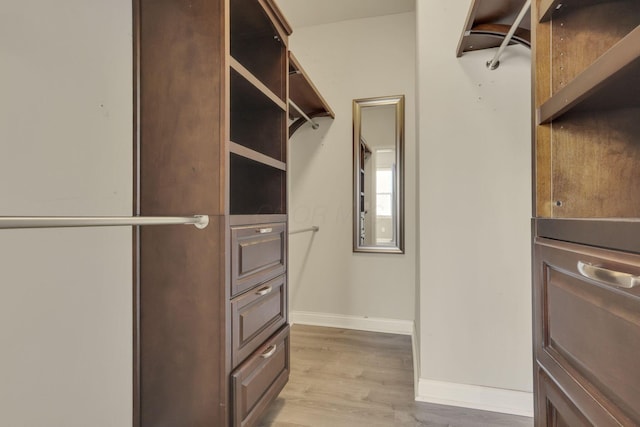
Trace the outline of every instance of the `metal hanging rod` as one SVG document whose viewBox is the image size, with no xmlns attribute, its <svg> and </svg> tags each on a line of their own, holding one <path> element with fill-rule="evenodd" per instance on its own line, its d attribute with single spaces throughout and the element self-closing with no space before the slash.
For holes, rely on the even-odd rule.
<svg viewBox="0 0 640 427">
<path fill-rule="evenodd" d="M 313 129 L 317 129 L 319 128 L 319 124 L 317 123 L 312 119 L 301 109 L 291 100 L 289 100 L 289 104 L 307 121 L 311 124 Z"/>
<path fill-rule="evenodd" d="M 43 228 L 76 227 L 119 226 L 171 225 L 186 224 L 195 226 L 199 229 L 204 229 L 209 224 L 209 217 L 206 215 L 197 215 L 190 217 L 147 217 L 143 216 L 133 217 L 0 217 L 0 229 L 20 229 Z"/>
<path fill-rule="evenodd" d="M 306 232 L 315 232 L 319 231 L 319 226 L 314 226 L 307 228 L 293 231 L 289 232 L 290 236 L 292 234 L 296 234 Z"/>
<path fill-rule="evenodd" d="M 505 37 L 498 50 L 492 60 L 486 62 L 486 64 L 488 69 L 495 70 L 500 64 L 499 60 L 504 50 L 511 40 L 520 23 L 529 9 L 531 5 L 531 0 L 526 0 L 521 10 L 506 36 Z"/>
</svg>

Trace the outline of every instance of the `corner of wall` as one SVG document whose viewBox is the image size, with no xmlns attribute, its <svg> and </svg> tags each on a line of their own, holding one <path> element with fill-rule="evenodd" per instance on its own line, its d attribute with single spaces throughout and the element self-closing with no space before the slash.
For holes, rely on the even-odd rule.
<svg viewBox="0 0 640 427">
<path fill-rule="evenodd" d="M 420 378 L 418 382 L 416 400 L 423 402 L 475 409 L 521 416 L 533 417 L 533 393 L 496 388 L 462 384 Z"/>
</svg>

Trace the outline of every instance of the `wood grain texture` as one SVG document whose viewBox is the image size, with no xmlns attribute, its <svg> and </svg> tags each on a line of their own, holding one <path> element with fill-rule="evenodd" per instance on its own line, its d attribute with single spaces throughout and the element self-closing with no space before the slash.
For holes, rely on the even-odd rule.
<svg viewBox="0 0 640 427">
<path fill-rule="evenodd" d="M 550 71 L 551 39 L 551 25 L 547 23 L 532 26 L 532 56 L 533 60 L 532 73 L 533 96 L 532 121 L 534 128 L 533 132 L 532 157 L 534 162 L 533 169 L 533 181 L 534 185 L 533 198 L 533 211 L 535 217 L 550 217 L 552 212 L 551 201 L 551 138 L 552 124 L 535 126 L 538 121 L 535 115 L 540 105 L 551 96 L 551 75 Z M 540 12 L 536 2 L 532 3 L 532 16 L 536 21 Z"/>
<path fill-rule="evenodd" d="M 637 403 L 640 380 L 640 370 L 637 363 L 637 355 L 640 350 L 640 290 L 619 288 L 602 280 L 587 279 L 577 271 L 578 261 L 634 275 L 640 274 L 640 256 L 626 253 L 538 238 L 534 248 L 534 307 L 535 317 L 534 348 L 536 359 L 550 378 L 565 395 L 564 399 L 573 404 L 593 426 L 619 425 L 635 426 L 640 424 L 640 413 Z M 542 387 L 538 403 L 538 416 L 542 419 L 541 407 L 544 403 L 544 391 Z"/>
<path fill-rule="evenodd" d="M 224 192 L 224 168 L 211 167 L 222 162 L 224 145 L 221 141 L 224 107 L 222 94 L 224 89 L 223 74 L 219 71 L 224 64 L 224 43 L 220 1 L 199 0 L 190 2 L 141 0 L 140 15 L 139 81 L 140 161 L 140 185 L 141 213 L 147 215 L 189 215 L 197 212 L 212 215 L 225 213 L 220 201 Z"/>
<path fill-rule="evenodd" d="M 371 427 L 408 426 L 460 427 L 533 426 L 533 419 L 468 409 L 414 402 L 413 367 L 411 341 L 409 336 L 299 325 L 294 325 L 291 330 L 291 374 L 289 383 L 258 425 L 262 427 Z"/>
<path fill-rule="evenodd" d="M 209 226 L 203 230 L 178 225 L 142 228 L 140 239 L 140 308 L 141 426 L 174 426 L 178 425 L 209 426 L 212 419 L 221 424 L 226 418 L 226 408 L 219 403 L 226 401 L 226 375 L 220 364 L 229 358 L 230 347 L 226 346 L 224 324 L 226 302 L 225 287 L 216 285 L 222 281 L 224 257 L 221 228 L 223 223 L 221 217 L 211 215 Z"/>
<path fill-rule="evenodd" d="M 640 3 L 636 1 L 619 1 L 615 2 L 600 3 L 585 7 L 569 8 L 561 8 L 552 18 L 552 42 L 553 50 L 551 70 L 552 74 L 553 94 L 563 88 L 579 74 L 596 61 L 599 57 L 636 27 L 640 22 Z"/>
<path fill-rule="evenodd" d="M 328 116 L 335 119 L 335 114 L 298 61 L 291 51 L 289 53 L 289 69 L 290 99 L 309 116 Z M 299 118 L 300 114 L 293 108 L 289 113 L 291 119 Z"/>
<path fill-rule="evenodd" d="M 592 218 L 616 217 L 627 218 L 640 217 L 640 175 L 636 166 L 640 163 L 640 123 L 639 119 L 640 109 L 577 113 L 565 116 L 553 124 L 552 160 L 553 200 L 553 217 L 562 218 Z"/>
</svg>

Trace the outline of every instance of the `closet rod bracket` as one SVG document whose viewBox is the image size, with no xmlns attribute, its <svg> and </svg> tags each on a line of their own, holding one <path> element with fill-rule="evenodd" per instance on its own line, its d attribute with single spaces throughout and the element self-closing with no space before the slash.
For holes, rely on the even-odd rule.
<svg viewBox="0 0 640 427">
<path fill-rule="evenodd" d="M 317 123 L 311 118 L 299 107 L 291 100 L 289 100 L 289 104 L 308 122 L 312 125 L 312 127 L 314 130 L 319 128 L 319 124 Z"/>
</svg>

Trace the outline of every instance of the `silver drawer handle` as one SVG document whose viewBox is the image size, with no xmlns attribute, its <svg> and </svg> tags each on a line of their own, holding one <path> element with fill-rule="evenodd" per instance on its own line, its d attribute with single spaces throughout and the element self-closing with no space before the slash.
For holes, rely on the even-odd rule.
<svg viewBox="0 0 640 427">
<path fill-rule="evenodd" d="M 262 234 L 270 233 L 274 230 L 271 228 L 262 228 L 257 230 L 256 231 L 256 232 Z"/>
<path fill-rule="evenodd" d="M 257 291 L 256 291 L 255 295 L 262 296 L 268 294 L 273 290 L 272 286 L 267 286 L 263 288 L 262 288 Z"/>
<path fill-rule="evenodd" d="M 595 280 L 617 287 L 631 289 L 640 285 L 640 277 L 630 274 L 607 269 L 602 267 L 595 266 L 591 264 L 580 261 L 578 261 L 577 266 L 578 270 L 583 276 L 593 280 Z"/>
<path fill-rule="evenodd" d="M 266 359 L 271 357 L 276 352 L 277 346 L 275 343 L 274 345 L 270 346 L 267 350 L 260 355 L 260 357 Z"/>
</svg>

